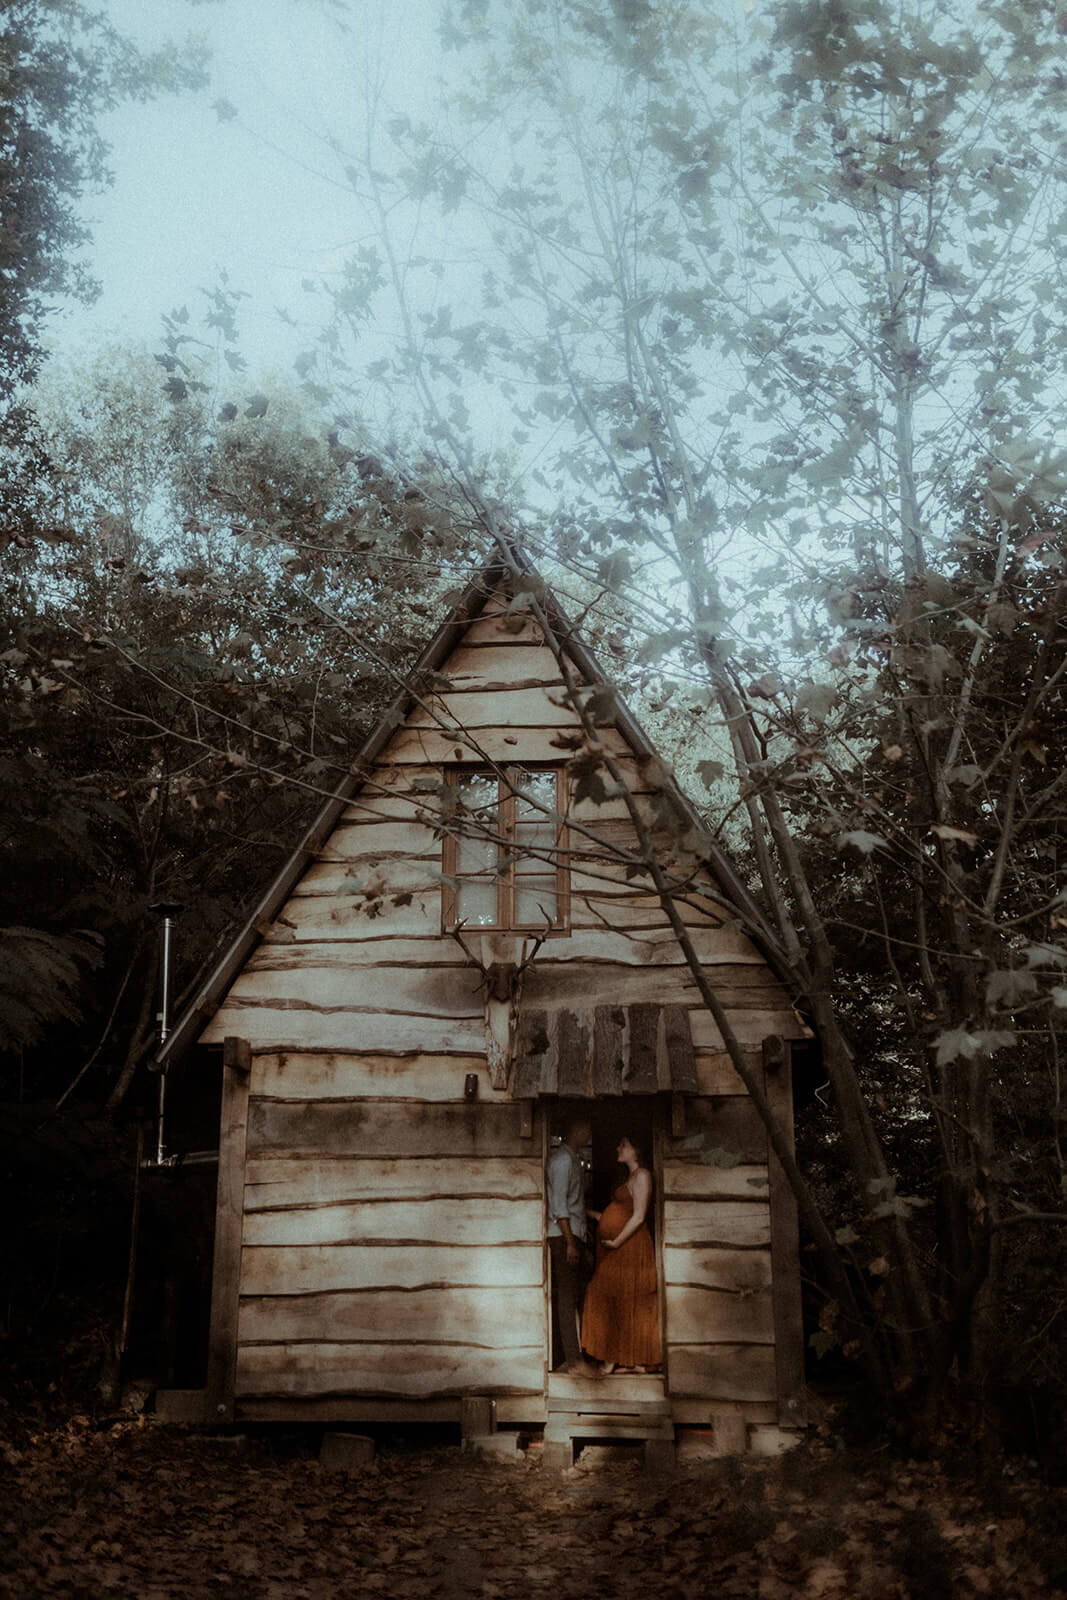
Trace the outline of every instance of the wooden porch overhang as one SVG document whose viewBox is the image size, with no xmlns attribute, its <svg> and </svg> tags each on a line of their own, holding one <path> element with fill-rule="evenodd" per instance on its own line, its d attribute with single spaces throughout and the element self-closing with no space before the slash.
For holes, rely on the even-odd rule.
<svg viewBox="0 0 1067 1600">
<path fill-rule="evenodd" d="M 510 1093 L 513 1099 L 531 1099 L 546 1095 L 587 1098 L 668 1092 L 694 1094 L 699 1092 L 688 1009 L 684 1006 L 641 1003 L 550 1011 L 524 1008 L 520 1011 L 514 1046 Z"/>
</svg>

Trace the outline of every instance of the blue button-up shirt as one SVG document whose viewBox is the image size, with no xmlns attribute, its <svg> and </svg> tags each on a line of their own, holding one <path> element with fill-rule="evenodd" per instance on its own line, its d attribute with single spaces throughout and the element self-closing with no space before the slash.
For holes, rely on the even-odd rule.
<svg viewBox="0 0 1067 1600">
<path fill-rule="evenodd" d="M 546 1177 L 548 1221 L 547 1230 L 548 1237 L 559 1237 L 563 1234 L 558 1220 L 562 1217 L 568 1217 L 574 1238 L 584 1240 L 586 1236 L 586 1220 L 583 1170 L 578 1155 L 564 1142 L 553 1148 L 548 1159 Z"/>
</svg>

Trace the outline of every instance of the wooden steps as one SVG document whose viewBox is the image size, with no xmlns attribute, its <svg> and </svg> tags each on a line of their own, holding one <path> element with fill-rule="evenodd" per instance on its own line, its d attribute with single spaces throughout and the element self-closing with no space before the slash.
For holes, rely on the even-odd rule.
<svg viewBox="0 0 1067 1600">
<path fill-rule="evenodd" d="M 620 1374 L 601 1380 L 577 1378 L 555 1373 L 550 1376 L 547 1404 L 548 1418 L 544 1432 L 544 1465 L 553 1470 L 564 1470 L 574 1464 L 574 1443 L 591 1440 L 629 1440 L 643 1443 L 646 1467 L 668 1471 L 674 1464 L 674 1427 L 670 1403 L 664 1393 L 662 1376 Z"/>
</svg>

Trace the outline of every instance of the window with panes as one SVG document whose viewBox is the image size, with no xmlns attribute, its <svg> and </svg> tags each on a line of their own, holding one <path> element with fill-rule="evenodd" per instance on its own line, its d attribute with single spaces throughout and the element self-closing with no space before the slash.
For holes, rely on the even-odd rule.
<svg viewBox="0 0 1067 1600">
<path fill-rule="evenodd" d="M 561 769 L 511 766 L 499 770 L 465 767 L 448 770 L 446 781 L 455 790 L 449 810 L 451 822 L 444 838 L 443 861 L 444 882 L 443 915 L 445 929 L 458 928 L 545 932 L 565 930 L 568 916 L 568 876 L 564 856 L 565 775 Z"/>
</svg>

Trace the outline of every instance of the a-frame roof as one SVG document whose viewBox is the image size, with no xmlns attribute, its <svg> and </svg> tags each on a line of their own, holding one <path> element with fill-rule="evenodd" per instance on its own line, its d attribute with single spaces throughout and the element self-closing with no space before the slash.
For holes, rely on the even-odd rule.
<svg viewBox="0 0 1067 1600">
<path fill-rule="evenodd" d="M 342 783 L 322 808 L 301 841 L 155 1055 L 157 1069 L 166 1070 L 193 1046 L 262 937 L 262 930 L 272 923 L 308 866 L 313 863 L 343 813 L 370 774 L 377 759 L 415 703 L 415 688 L 404 686 L 394 698 L 361 749 Z M 512 537 L 497 539 L 493 555 L 475 576 L 409 672 L 405 684 L 416 685 L 426 674 L 438 671 L 501 584 L 530 579 L 547 622 L 569 662 L 587 685 L 610 681 L 560 605 Z M 713 882 L 745 924 L 745 929 L 774 971 L 785 978 L 786 959 L 771 928 L 726 853 L 709 839 L 705 846 L 705 864 Z M 612 721 L 639 757 L 654 757 L 655 748 L 624 702 L 617 696 Z M 672 778 L 664 786 L 682 815 L 705 832 L 696 808 Z"/>
</svg>

